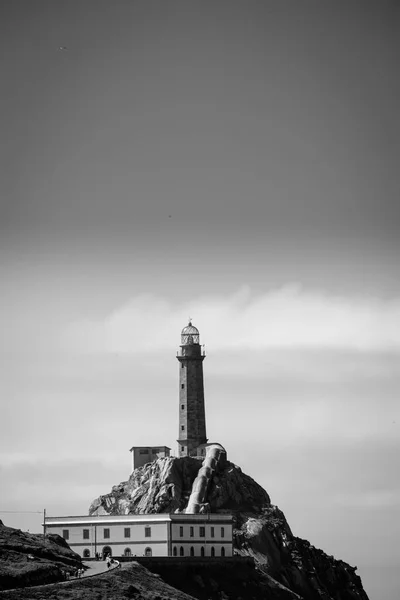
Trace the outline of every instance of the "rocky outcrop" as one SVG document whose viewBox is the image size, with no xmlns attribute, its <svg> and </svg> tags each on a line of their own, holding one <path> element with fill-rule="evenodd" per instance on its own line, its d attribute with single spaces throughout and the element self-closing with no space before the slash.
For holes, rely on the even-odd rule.
<svg viewBox="0 0 400 600">
<path fill-rule="evenodd" d="M 206 497 L 201 496 L 201 505 L 207 504 L 212 512 L 232 512 L 234 516 L 234 548 L 236 554 L 253 557 L 256 562 L 258 571 L 269 582 L 270 598 L 286 597 L 289 589 L 293 595 L 306 600 L 369 600 L 356 573 L 356 569 L 344 562 L 327 555 L 307 542 L 293 535 L 284 515 L 276 506 L 272 505 L 266 491 L 234 464 L 227 461 L 223 468 L 211 470 L 205 486 Z M 194 482 L 202 465 L 201 461 L 192 457 L 172 458 L 159 459 L 134 471 L 128 480 L 112 488 L 111 492 L 96 499 L 89 508 L 90 514 L 132 514 L 186 511 Z"/>
<path fill-rule="evenodd" d="M 99 497 L 92 503 L 89 509 L 89 514 L 131 514 L 154 513 L 173 512 L 185 509 L 192 485 L 200 465 L 199 461 L 193 458 L 178 458 L 166 457 L 147 464 L 133 471 L 129 480 L 113 487 L 110 493 Z"/>
<path fill-rule="evenodd" d="M 245 556 L 252 556 L 257 562 L 259 569 L 307 600 L 368 600 L 367 595 L 363 589 L 360 577 L 355 574 L 356 569 L 343 561 L 336 559 L 311 545 L 308 541 L 293 536 L 283 513 L 275 506 L 271 505 L 257 514 L 248 514 L 238 513 L 237 518 L 237 527 L 234 534 L 234 545 L 238 554 Z"/>
<path fill-rule="evenodd" d="M 101 496 L 93 501 L 89 509 L 89 514 L 97 515 L 106 514 L 130 514 L 163 513 L 179 511 L 184 511 L 187 507 L 194 481 L 202 464 L 200 460 L 189 457 L 178 458 L 168 457 L 147 464 L 133 471 L 129 480 L 113 487 L 110 493 Z M 223 470 L 214 475 L 208 488 L 207 499 L 212 512 L 219 510 L 258 510 L 260 506 L 268 505 L 270 501 L 268 494 L 251 478 L 243 473 L 240 468 L 231 463 L 227 462 Z"/>
<path fill-rule="evenodd" d="M 82 566 L 80 556 L 71 550 L 63 538 L 57 535 L 47 535 L 45 541 L 41 535 L 28 533 L 6 526 L 0 520 L 0 590 L 12 588 L 18 588 L 63 580 L 65 572 Z"/>
</svg>

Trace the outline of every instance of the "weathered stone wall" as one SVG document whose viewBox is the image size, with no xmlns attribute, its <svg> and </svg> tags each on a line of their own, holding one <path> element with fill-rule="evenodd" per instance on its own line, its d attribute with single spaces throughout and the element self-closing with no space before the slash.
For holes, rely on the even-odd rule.
<svg viewBox="0 0 400 600">
<path fill-rule="evenodd" d="M 228 598 L 234 600 L 249 598 L 256 600 L 300 600 L 300 596 L 281 585 L 274 582 L 266 575 L 258 571 L 253 560 L 248 557 L 234 557 L 222 559 L 212 558 L 207 559 L 193 558 L 187 558 L 183 560 L 178 558 L 158 559 L 141 557 L 138 562 L 152 572 L 160 575 L 164 581 L 200 600 Z"/>
</svg>

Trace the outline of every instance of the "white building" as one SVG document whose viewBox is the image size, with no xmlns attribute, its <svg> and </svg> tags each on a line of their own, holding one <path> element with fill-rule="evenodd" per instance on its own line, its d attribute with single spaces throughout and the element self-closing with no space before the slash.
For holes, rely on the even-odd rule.
<svg viewBox="0 0 400 600">
<path fill-rule="evenodd" d="M 102 557 L 108 553 L 115 557 L 128 556 L 166 556 L 229 557 L 233 555 L 232 538 L 232 515 L 222 514 L 174 514 L 154 514 L 103 516 L 46 517 L 44 525 L 47 533 L 57 534 L 63 537 L 72 549 L 84 558 L 94 558 L 98 552 Z"/>
</svg>

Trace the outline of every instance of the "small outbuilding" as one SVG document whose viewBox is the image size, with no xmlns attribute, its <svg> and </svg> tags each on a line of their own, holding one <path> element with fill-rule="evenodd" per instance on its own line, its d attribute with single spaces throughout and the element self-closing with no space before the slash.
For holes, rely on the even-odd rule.
<svg viewBox="0 0 400 600">
<path fill-rule="evenodd" d="M 165 446 L 147 446 L 145 447 L 141 446 L 137 447 L 133 446 L 130 450 L 132 453 L 132 468 L 133 470 L 155 460 L 159 458 L 169 457 L 171 449 Z"/>
</svg>

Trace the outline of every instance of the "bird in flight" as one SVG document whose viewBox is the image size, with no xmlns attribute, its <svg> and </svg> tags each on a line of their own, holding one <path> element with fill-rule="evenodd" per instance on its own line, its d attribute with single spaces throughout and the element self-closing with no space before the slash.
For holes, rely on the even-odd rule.
<svg viewBox="0 0 400 600">
<path fill-rule="evenodd" d="M 65 46 L 59 46 L 58 50 L 61 51 L 66 51 L 67 49 L 67 47 Z"/>
</svg>

